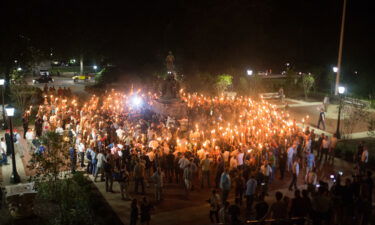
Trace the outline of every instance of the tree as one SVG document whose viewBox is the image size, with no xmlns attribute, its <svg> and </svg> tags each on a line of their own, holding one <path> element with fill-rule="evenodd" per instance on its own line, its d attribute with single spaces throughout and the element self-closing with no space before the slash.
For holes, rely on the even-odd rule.
<svg viewBox="0 0 375 225">
<path fill-rule="evenodd" d="M 232 85 L 233 79 L 234 78 L 230 75 L 224 74 L 220 75 L 218 75 L 215 86 L 219 94 L 227 90 L 230 85 Z"/>
<path fill-rule="evenodd" d="M 38 88 L 27 85 L 26 81 L 20 80 L 15 80 L 15 83 L 12 83 L 10 87 L 11 93 L 11 98 L 15 103 L 17 108 L 22 112 L 30 105 L 35 104 L 37 104 L 41 102 L 41 90 Z"/>
<path fill-rule="evenodd" d="M 314 86 L 315 80 L 314 76 L 310 74 L 307 74 L 302 76 L 302 85 L 305 97 L 306 100 L 307 98 L 309 93 L 312 87 Z"/>
<path fill-rule="evenodd" d="M 32 155 L 28 168 L 34 171 L 36 175 L 30 179 L 34 181 L 38 191 L 36 201 L 39 205 L 41 217 L 45 217 L 49 224 L 68 224 L 66 225 L 80 224 L 84 225 L 95 224 L 91 206 L 93 206 L 91 188 L 90 183 L 81 171 L 73 174 L 68 170 L 69 166 L 69 154 L 68 150 L 70 145 L 67 138 L 54 132 L 48 132 L 40 138 L 41 146 Z"/>
</svg>

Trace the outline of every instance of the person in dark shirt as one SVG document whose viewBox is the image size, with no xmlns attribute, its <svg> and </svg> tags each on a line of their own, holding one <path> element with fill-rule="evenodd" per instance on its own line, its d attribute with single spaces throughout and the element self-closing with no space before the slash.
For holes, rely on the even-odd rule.
<svg viewBox="0 0 375 225">
<path fill-rule="evenodd" d="M 285 170 L 287 159 L 287 152 L 286 154 L 285 149 L 281 149 L 281 153 L 280 151 L 278 162 L 279 161 L 280 177 L 281 181 L 284 177 Z"/>
<path fill-rule="evenodd" d="M 172 183 L 173 175 L 174 174 L 173 171 L 174 167 L 173 169 L 175 157 L 173 154 L 173 151 L 171 150 L 166 157 L 166 177 L 169 183 Z"/>
<path fill-rule="evenodd" d="M 260 195 L 259 200 L 256 204 L 255 206 L 256 214 L 255 219 L 258 220 L 259 220 L 265 217 L 268 211 L 269 207 L 268 203 L 264 201 L 264 195 Z"/>
<path fill-rule="evenodd" d="M 307 216 L 306 209 L 303 207 L 305 207 L 303 199 L 302 200 L 300 192 L 301 191 L 297 190 L 295 192 L 295 198 L 292 199 L 290 214 L 290 217 L 293 217 L 302 218 L 306 216 Z M 296 221 L 296 224 L 304 224 L 304 219 L 303 219 Z"/>
</svg>

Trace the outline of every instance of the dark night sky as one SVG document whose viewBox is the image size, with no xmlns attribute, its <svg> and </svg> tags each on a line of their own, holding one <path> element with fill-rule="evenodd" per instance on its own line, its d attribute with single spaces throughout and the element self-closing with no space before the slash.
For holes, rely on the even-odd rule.
<svg viewBox="0 0 375 225">
<path fill-rule="evenodd" d="M 204 0 L 194 1 L 182 0 L 160 1 L 77 1 L 61 0 L 39 1 L 35 0 L 20 2 L 10 1 L 6 4 L 3 0 L 0 13 L 3 32 L 0 36 L 14 37 L 21 34 L 29 38 L 31 44 L 46 51 L 52 47 L 57 55 L 66 56 L 77 55 L 81 52 L 88 56 L 101 56 L 121 64 L 126 64 L 134 69 L 147 65 L 161 64 L 169 49 L 174 52 L 179 66 L 184 70 L 195 69 L 216 72 L 230 68 L 244 68 L 250 66 L 256 69 L 274 68 L 277 72 L 286 61 L 293 62 L 298 69 L 307 70 L 317 66 L 326 67 L 336 64 L 341 14 L 342 0 L 284 0 Z M 371 74 L 371 61 L 374 51 L 374 29 L 375 21 L 370 1 L 348 0 L 347 23 L 344 47 L 344 63 L 349 70 L 356 69 Z"/>
</svg>

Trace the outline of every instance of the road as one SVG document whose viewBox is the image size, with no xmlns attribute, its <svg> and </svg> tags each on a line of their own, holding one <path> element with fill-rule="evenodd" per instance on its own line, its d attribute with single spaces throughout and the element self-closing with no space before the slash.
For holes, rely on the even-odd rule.
<svg viewBox="0 0 375 225">
<path fill-rule="evenodd" d="M 87 84 L 93 84 L 94 81 L 85 82 L 81 81 L 77 82 L 78 83 L 73 82 L 73 81 L 71 77 L 59 76 L 53 76 L 52 78 L 54 79 L 54 83 L 48 84 L 48 87 L 53 86 L 57 89 L 57 88 L 62 87 L 70 88 L 72 91 L 74 93 L 78 95 L 86 94 L 85 90 L 84 89 Z M 36 78 L 37 77 L 27 77 L 26 80 L 28 84 L 42 89 L 44 88 L 45 84 L 33 84 L 32 80 Z"/>
</svg>

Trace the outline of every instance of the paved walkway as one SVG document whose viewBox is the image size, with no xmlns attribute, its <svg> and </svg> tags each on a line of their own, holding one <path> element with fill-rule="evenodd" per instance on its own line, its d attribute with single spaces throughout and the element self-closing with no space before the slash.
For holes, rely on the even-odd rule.
<svg viewBox="0 0 375 225">
<path fill-rule="evenodd" d="M 289 108 L 289 112 L 292 118 L 295 118 L 302 128 L 303 124 L 302 123 L 302 118 L 305 118 L 308 114 L 309 118 L 308 120 L 305 119 L 305 126 L 310 126 L 310 128 L 315 129 L 316 133 L 325 133 L 329 135 L 333 135 L 336 131 L 338 112 L 338 105 L 330 104 L 327 111 L 326 116 L 326 129 L 324 130 L 318 129 L 316 126 L 318 121 L 319 113 L 319 107 L 322 106 L 322 102 L 306 102 L 302 100 L 298 100 L 287 98 L 286 97 L 285 102 L 288 102 Z M 344 136 L 347 139 L 361 139 L 370 137 L 367 131 L 368 125 L 365 119 L 358 121 L 358 123 L 353 125 L 353 133 Z M 270 102 L 274 104 L 279 108 L 285 108 L 285 103 L 283 104 L 278 100 L 271 100 Z M 341 128 L 343 128 L 343 121 L 350 118 L 344 116 L 342 112 L 341 123 Z M 369 113 L 374 113 L 374 110 L 369 110 L 368 109 Z"/>
</svg>

